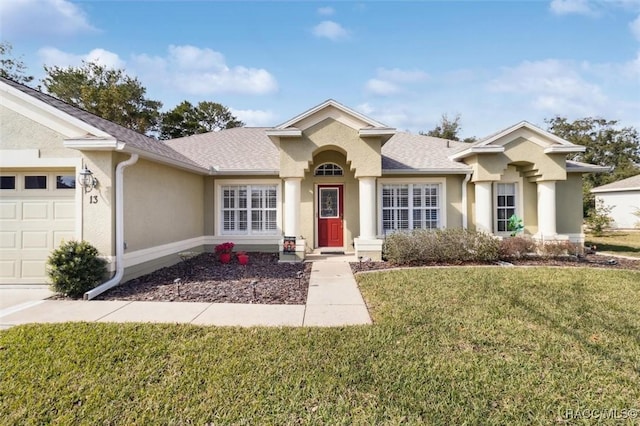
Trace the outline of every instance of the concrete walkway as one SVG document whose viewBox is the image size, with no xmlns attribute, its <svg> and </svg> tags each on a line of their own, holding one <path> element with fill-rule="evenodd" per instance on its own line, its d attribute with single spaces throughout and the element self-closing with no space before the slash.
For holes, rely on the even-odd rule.
<svg viewBox="0 0 640 426">
<path fill-rule="evenodd" d="M 313 262 L 306 305 L 276 305 L 175 302 L 103 301 L 75 301 L 43 300 L 53 294 L 44 286 L 23 287 L 19 286 L 0 286 L 0 329 L 27 323 L 51 323 L 76 321 L 99 322 L 121 322 L 184 323 L 203 325 L 234 326 L 337 326 L 371 324 L 371 320 L 348 263 L 355 260 L 352 256 L 338 256 L 312 255 L 309 260 Z"/>
</svg>

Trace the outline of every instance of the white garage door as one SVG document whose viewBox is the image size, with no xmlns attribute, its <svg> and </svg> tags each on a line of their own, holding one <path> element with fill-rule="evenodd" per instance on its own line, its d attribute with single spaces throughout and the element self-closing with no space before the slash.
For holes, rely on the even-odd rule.
<svg viewBox="0 0 640 426">
<path fill-rule="evenodd" d="M 33 284 L 46 282 L 46 260 L 52 250 L 58 246 L 62 240 L 69 240 L 75 238 L 75 178 L 73 170 L 14 172 L 3 170 L 0 174 L 0 284 L 15 283 Z"/>
</svg>

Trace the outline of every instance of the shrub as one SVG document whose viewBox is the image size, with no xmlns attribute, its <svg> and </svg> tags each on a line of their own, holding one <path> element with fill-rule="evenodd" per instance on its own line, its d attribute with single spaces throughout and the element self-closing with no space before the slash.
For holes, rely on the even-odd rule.
<svg viewBox="0 0 640 426">
<path fill-rule="evenodd" d="M 541 243 L 539 246 L 539 250 L 540 254 L 544 257 L 555 257 L 571 255 L 581 252 L 579 245 L 572 243 L 568 241 L 551 241 L 549 242 Z"/>
<path fill-rule="evenodd" d="M 586 223 L 591 232 L 596 236 L 603 236 L 604 231 L 608 229 L 613 221 L 610 215 L 613 208 L 605 205 L 603 199 L 598 199 L 595 209 L 590 209 L 585 220 Z"/>
<path fill-rule="evenodd" d="M 70 241 L 64 242 L 49 255 L 47 262 L 48 268 L 47 273 L 52 282 L 52 286 L 54 291 L 61 293 L 70 297 L 81 297 L 85 292 L 94 288 L 101 283 L 105 277 L 107 272 L 105 260 L 98 257 L 98 253 L 97 249 L 87 242 Z"/>
<path fill-rule="evenodd" d="M 519 237 L 504 238 L 500 243 L 500 257 L 504 259 L 518 259 L 529 253 L 536 253 L 537 249 L 537 245 L 535 241 L 530 238 L 521 236 Z"/>
<path fill-rule="evenodd" d="M 397 232 L 387 236 L 383 245 L 383 256 L 387 261 L 397 264 L 421 264 L 439 262 L 445 263 L 484 262 L 497 260 L 499 256 L 499 241 L 490 235 L 462 229 L 425 230 L 418 229 L 407 232 Z"/>
</svg>

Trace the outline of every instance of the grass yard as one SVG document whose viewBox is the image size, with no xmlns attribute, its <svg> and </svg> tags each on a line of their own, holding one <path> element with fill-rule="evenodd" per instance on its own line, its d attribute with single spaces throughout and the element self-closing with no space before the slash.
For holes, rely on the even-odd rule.
<svg viewBox="0 0 640 426">
<path fill-rule="evenodd" d="M 608 232 L 602 236 L 597 237 L 592 234 L 586 233 L 586 245 L 597 245 L 599 252 L 609 253 L 640 258 L 640 230 L 638 231 L 614 231 Z"/>
<path fill-rule="evenodd" d="M 0 424 L 422 424 L 528 424 L 574 423 L 569 410 L 618 410 L 640 408 L 640 272 L 577 268 L 433 268 L 376 272 L 357 277 L 376 323 L 372 327 L 252 329 L 143 324 L 75 324 L 19 326 L 0 333 Z"/>
</svg>

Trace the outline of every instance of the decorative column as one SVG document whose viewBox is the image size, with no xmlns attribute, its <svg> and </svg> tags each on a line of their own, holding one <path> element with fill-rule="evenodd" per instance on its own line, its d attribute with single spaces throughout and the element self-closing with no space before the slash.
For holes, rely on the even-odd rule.
<svg viewBox="0 0 640 426">
<path fill-rule="evenodd" d="M 492 190 L 492 181 L 483 181 L 481 182 L 475 182 L 475 212 L 476 230 L 479 232 L 492 233 L 493 228 L 492 211 L 493 213 Z"/>
<path fill-rule="evenodd" d="M 280 246 L 280 262 L 299 262 L 305 259 L 305 253 L 306 241 L 300 237 L 300 213 L 301 181 L 301 177 L 288 177 L 284 179 L 284 221 L 283 228 L 284 236 L 289 237 L 295 237 L 295 251 L 285 250 L 285 239 L 282 240 Z"/>
<path fill-rule="evenodd" d="M 555 239 L 557 234 L 556 227 L 556 200 L 555 181 L 539 181 L 537 184 L 537 203 L 538 225 L 538 236 L 542 239 L 548 238 Z"/>
<path fill-rule="evenodd" d="M 354 243 L 357 257 L 369 260 L 381 260 L 383 241 L 376 237 L 376 177 L 358 177 L 359 185 L 359 213 L 360 235 L 354 239 Z"/>
<path fill-rule="evenodd" d="M 375 223 L 376 211 L 376 177 L 359 177 L 359 210 L 360 232 L 360 239 L 376 239 L 376 227 Z"/>
<path fill-rule="evenodd" d="M 284 224 L 283 228 L 285 236 L 293 236 L 300 237 L 299 222 L 299 216 L 301 178 L 296 177 L 284 178 L 284 195 L 285 199 L 284 206 Z"/>
</svg>

